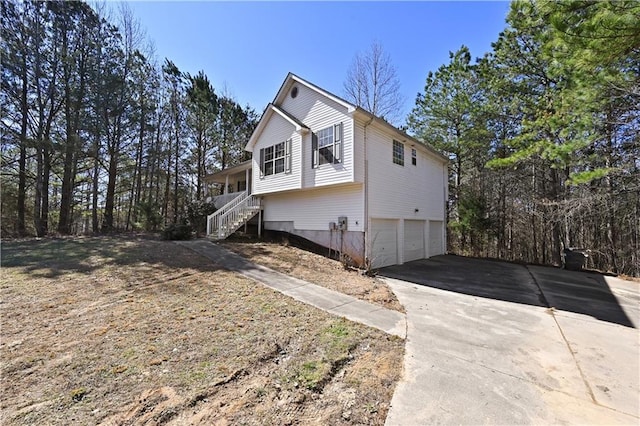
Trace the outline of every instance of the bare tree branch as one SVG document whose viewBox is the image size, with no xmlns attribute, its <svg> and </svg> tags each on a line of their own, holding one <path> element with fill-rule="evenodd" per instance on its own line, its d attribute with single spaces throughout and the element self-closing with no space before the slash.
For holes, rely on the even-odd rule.
<svg viewBox="0 0 640 426">
<path fill-rule="evenodd" d="M 400 93 L 400 82 L 390 57 L 379 43 L 374 41 L 367 52 L 356 54 L 350 67 L 347 72 L 347 76 L 344 85 L 344 92 L 349 101 L 388 121 L 393 122 L 400 118 L 403 98 Z"/>
</svg>

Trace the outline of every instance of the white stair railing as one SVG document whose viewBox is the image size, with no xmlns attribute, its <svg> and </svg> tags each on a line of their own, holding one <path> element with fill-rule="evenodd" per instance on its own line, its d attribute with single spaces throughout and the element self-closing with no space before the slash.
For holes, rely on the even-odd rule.
<svg viewBox="0 0 640 426">
<path fill-rule="evenodd" d="M 234 232 L 243 224 L 257 213 L 260 208 L 260 199 L 250 195 L 245 191 L 211 215 L 207 217 L 207 234 L 217 239 L 224 239 Z"/>
<path fill-rule="evenodd" d="M 223 206 L 215 212 L 207 217 L 207 235 L 213 234 L 215 230 L 219 229 L 219 218 L 225 213 L 239 204 L 243 199 L 247 197 L 247 192 L 243 191 L 236 197 Z"/>
</svg>

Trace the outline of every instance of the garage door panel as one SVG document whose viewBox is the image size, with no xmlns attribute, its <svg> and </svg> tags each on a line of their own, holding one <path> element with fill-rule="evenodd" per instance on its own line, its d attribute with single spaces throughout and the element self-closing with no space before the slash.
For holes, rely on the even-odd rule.
<svg viewBox="0 0 640 426">
<path fill-rule="evenodd" d="M 404 220 L 404 261 L 407 262 L 414 260 L 423 259 L 425 256 L 424 237 L 424 233 L 426 222 L 423 220 Z"/>
<path fill-rule="evenodd" d="M 385 219 L 372 219 L 371 224 L 371 264 L 373 268 L 377 268 L 397 264 L 397 220 Z"/>
<path fill-rule="evenodd" d="M 437 255 L 444 254 L 443 227 L 443 221 L 429 221 L 429 251 L 428 253 L 429 257 Z"/>
</svg>

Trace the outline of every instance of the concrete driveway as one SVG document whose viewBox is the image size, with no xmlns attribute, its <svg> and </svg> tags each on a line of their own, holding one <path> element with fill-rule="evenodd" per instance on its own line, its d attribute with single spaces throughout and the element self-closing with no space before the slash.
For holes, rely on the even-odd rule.
<svg viewBox="0 0 640 426">
<path fill-rule="evenodd" d="M 396 389 L 387 421 L 388 425 L 453 424 L 639 424 L 640 338 L 637 328 L 640 324 L 640 284 L 592 273 L 570 272 L 554 268 L 527 266 L 450 256 L 437 257 L 383 269 L 379 273 L 391 287 L 407 311 L 407 336 L 404 377 Z"/>
</svg>

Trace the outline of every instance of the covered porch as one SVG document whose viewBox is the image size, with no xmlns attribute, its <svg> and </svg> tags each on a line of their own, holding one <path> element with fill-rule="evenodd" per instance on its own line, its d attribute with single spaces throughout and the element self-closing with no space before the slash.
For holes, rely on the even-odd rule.
<svg viewBox="0 0 640 426">
<path fill-rule="evenodd" d="M 237 165 L 209 175 L 205 176 L 204 180 L 207 188 L 206 196 L 206 200 L 213 203 L 215 207 L 219 209 L 245 191 L 250 195 L 252 191 L 251 184 L 252 172 L 251 170 L 252 160 L 248 160 Z"/>
</svg>

